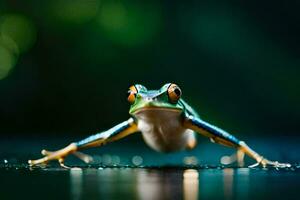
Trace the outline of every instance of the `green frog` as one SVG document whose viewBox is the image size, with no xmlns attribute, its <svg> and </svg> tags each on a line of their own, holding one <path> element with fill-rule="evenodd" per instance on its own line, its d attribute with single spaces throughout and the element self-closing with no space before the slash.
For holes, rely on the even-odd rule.
<svg viewBox="0 0 300 200">
<path fill-rule="evenodd" d="M 67 167 L 64 163 L 65 158 L 72 153 L 77 156 L 87 163 L 92 161 L 91 157 L 78 151 L 88 148 L 101 146 L 120 139 L 135 133 L 141 133 L 147 145 L 159 152 L 171 152 L 189 149 L 193 149 L 197 145 L 196 134 L 200 134 L 209 138 L 212 142 L 227 146 L 236 148 L 238 153 L 236 160 L 241 161 L 245 154 L 253 158 L 256 162 L 252 167 L 260 165 L 264 167 L 268 166 L 281 167 L 290 167 L 289 163 L 280 163 L 276 161 L 270 161 L 250 148 L 245 142 L 238 139 L 234 136 L 223 130 L 201 119 L 195 110 L 187 103 L 182 98 L 182 91 L 179 86 L 173 83 L 167 83 L 158 90 L 148 90 L 145 86 L 138 84 L 131 86 L 128 91 L 127 100 L 131 104 L 129 112 L 130 118 L 108 130 L 98 133 L 80 141 L 72 143 L 64 148 L 53 152 L 42 150 L 43 157 L 36 160 L 28 160 L 30 166 L 43 164 L 56 159 L 62 167 Z"/>
</svg>

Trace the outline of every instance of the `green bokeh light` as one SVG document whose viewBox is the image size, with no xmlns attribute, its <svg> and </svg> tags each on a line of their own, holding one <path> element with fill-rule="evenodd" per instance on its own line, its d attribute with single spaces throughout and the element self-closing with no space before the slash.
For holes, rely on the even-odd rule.
<svg viewBox="0 0 300 200">
<path fill-rule="evenodd" d="M 12 69 L 16 63 L 17 60 L 15 55 L 7 49 L 4 47 L 0 45 L 0 80 L 1 80 L 7 77 L 7 76 Z"/>
<path fill-rule="evenodd" d="M 24 16 L 12 14 L 8 15 L 6 15 L 2 17 L 2 23 L 0 24 L 0 28 L 1 34 L 11 38 L 16 44 L 18 48 L 21 53 L 26 51 L 32 47 L 36 39 L 36 30 L 34 25 L 31 20 L 28 19 Z"/>
<path fill-rule="evenodd" d="M 160 27 L 161 19 L 161 14 L 159 6 L 152 4 L 144 4 L 142 5 L 136 4 L 116 2 L 106 2 L 102 4 L 98 18 L 98 22 L 106 36 L 112 40 L 118 43 L 128 46 L 132 46 L 144 44 L 150 41 L 153 37 L 158 31 Z"/>
<path fill-rule="evenodd" d="M 9 36 L 1 33 L 0 31 L 0 45 L 2 45 L 2 46 L 7 48 L 8 50 L 12 52 L 16 55 L 20 54 L 19 53 L 19 48 L 15 41 Z"/>
</svg>

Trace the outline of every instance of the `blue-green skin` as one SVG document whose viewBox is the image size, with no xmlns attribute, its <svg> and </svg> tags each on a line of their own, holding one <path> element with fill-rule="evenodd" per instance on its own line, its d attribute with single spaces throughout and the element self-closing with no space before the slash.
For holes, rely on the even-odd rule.
<svg viewBox="0 0 300 200">
<path fill-rule="evenodd" d="M 157 90 L 149 90 L 149 91 L 143 86 L 138 84 L 134 86 L 137 88 L 138 92 L 136 95 L 136 99 L 134 103 L 131 106 L 129 112 L 130 115 L 134 116 L 136 111 L 140 109 L 143 109 L 149 107 L 157 107 L 169 109 L 175 109 L 183 111 L 185 111 L 185 108 L 182 100 L 179 100 L 178 103 L 170 103 L 169 98 L 167 92 L 169 84 L 165 84 L 161 89 Z M 156 100 L 148 102 L 147 99 L 154 99 L 152 98 L 156 98 Z"/>
<path fill-rule="evenodd" d="M 134 117 L 137 110 L 149 107 L 158 107 L 168 109 L 175 109 L 180 110 L 183 114 L 188 115 L 193 115 L 197 117 L 198 117 L 198 115 L 196 111 L 190 106 L 181 98 L 177 102 L 173 103 L 170 102 L 167 91 L 169 86 L 171 86 L 169 82 L 162 87 L 158 90 L 147 90 L 144 86 L 137 84 L 134 86 L 137 88 L 138 92 L 136 95 L 136 99 L 134 103 L 130 106 L 129 114 L 133 116 Z M 148 98 L 156 98 L 156 100 L 150 102 L 145 100 Z"/>
</svg>

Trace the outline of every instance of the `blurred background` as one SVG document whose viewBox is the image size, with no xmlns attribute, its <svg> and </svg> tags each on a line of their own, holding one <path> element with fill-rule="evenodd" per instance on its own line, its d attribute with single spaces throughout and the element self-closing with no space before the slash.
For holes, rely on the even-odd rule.
<svg viewBox="0 0 300 200">
<path fill-rule="evenodd" d="M 300 5 L 299 1 L 224 1 L 220 0 L 200 1 L 174 1 L 88 0 L 0 0 L 0 180 L 0 198 L 13 199 L 41 197 L 51 199 L 90 199 L 98 196 L 103 199 L 116 199 L 121 196 L 126 199 L 171 199 L 183 197 L 187 199 L 232 199 L 276 199 L 284 195 L 296 199 L 298 195 L 300 159 L 299 149 L 300 89 Z M 129 86 L 136 83 L 144 84 L 148 89 L 157 89 L 167 82 L 177 83 L 183 91 L 183 98 L 198 111 L 202 118 L 224 129 L 245 141 L 254 149 L 270 159 L 297 164 L 289 170 L 216 168 L 224 156 L 232 154 L 234 150 L 223 146 L 210 143 L 208 139 L 199 136 L 199 145 L 195 150 L 171 154 L 157 153 L 145 145 L 139 133 L 105 146 L 84 151 L 94 157 L 93 165 L 88 165 L 71 156 L 66 161 L 66 165 L 90 167 L 81 169 L 64 170 L 54 161 L 46 168 L 28 169 L 27 160 L 40 158 L 40 149 L 57 150 L 72 142 L 109 128 L 129 118 L 129 104 L 126 97 Z M 147 166 L 147 169 L 115 168 L 119 166 Z M 155 166 L 179 166 L 179 168 L 151 168 Z M 247 159 L 244 165 L 254 164 L 253 160 Z"/>
<path fill-rule="evenodd" d="M 75 0 L 53 0 L 41 1 L 1 0 L 0 5 L 0 130 L 1 138 L 36 136 L 63 136 L 71 140 L 89 135 L 108 128 L 127 119 L 129 106 L 126 97 L 128 87 L 135 83 L 143 84 L 149 89 L 158 89 L 166 82 L 175 82 L 183 89 L 183 96 L 200 114 L 203 118 L 243 139 L 252 136 L 272 138 L 286 136 L 294 138 L 298 134 L 300 114 L 300 70 L 299 66 L 300 62 L 300 23 L 299 2 L 295 1 L 211 1 L 196 1 L 186 4 L 181 1 L 159 1 L 143 2 L 139 1 Z"/>
</svg>

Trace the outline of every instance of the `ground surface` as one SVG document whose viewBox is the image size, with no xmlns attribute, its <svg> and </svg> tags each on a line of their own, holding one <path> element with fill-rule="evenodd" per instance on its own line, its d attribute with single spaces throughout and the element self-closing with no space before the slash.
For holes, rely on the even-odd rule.
<svg viewBox="0 0 300 200">
<path fill-rule="evenodd" d="M 261 169 L 237 168 L 202 168 L 195 167 L 180 168 L 172 167 L 157 169 L 159 168 L 110 168 L 96 167 L 83 169 L 75 168 L 68 170 L 57 168 L 29 169 L 21 166 L 7 167 L 2 166 L 0 170 L 1 176 L 1 199 L 38 199 L 42 198 L 47 199 L 153 199 L 229 199 L 233 198 L 238 199 L 299 199 L 300 177 L 300 165 L 291 170 Z"/>
<path fill-rule="evenodd" d="M 233 199 L 299 199 L 300 177 L 300 165 L 296 163 L 299 158 L 299 144 L 297 140 L 273 140 L 266 142 L 256 142 L 250 140 L 251 144 L 266 155 L 275 159 L 293 162 L 293 167 L 289 169 L 277 169 L 271 168 L 265 169 L 257 168 L 253 169 L 222 166 L 217 163 L 223 154 L 229 154 L 233 151 L 217 145 L 204 142 L 196 150 L 189 152 L 184 152 L 168 155 L 163 155 L 155 152 L 146 147 L 138 138 L 114 144 L 109 147 L 88 151 L 97 159 L 93 165 L 87 165 L 77 161 L 73 156 L 66 163 L 74 167 L 69 170 L 63 169 L 52 163 L 46 167 L 29 168 L 25 161 L 29 158 L 38 158 L 40 149 L 45 147 L 51 150 L 61 147 L 68 143 L 68 139 L 60 138 L 7 138 L 0 141 L 0 199 L 18 199 L 22 198 L 29 199 L 75 199 Z M 246 164 L 252 162 L 248 159 Z M 265 143 L 269 143 L 266 148 Z"/>
</svg>

